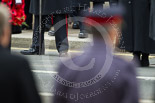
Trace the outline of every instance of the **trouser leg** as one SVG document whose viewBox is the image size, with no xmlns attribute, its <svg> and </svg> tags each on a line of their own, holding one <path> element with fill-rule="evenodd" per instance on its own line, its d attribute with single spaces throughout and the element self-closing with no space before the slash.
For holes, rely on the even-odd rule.
<svg viewBox="0 0 155 103">
<path fill-rule="evenodd" d="M 37 15 L 35 15 L 35 20 L 34 25 L 33 36 L 32 47 L 39 47 L 39 24 L 40 26 L 39 20 L 39 16 Z M 47 21 L 46 18 L 48 16 L 44 15 L 42 17 L 42 24 L 41 22 L 42 27 L 41 30 L 42 28 L 41 37 L 41 41 L 44 42 L 44 35 L 45 29 L 45 25 Z"/>
<path fill-rule="evenodd" d="M 83 22 L 79 21 L 80 32 L 84 32 L 85 31 L 84 24 Z M 80 16 L 82 16 L 81 14 Z"/>
<path fill-rule="evenodd" d="M 141 66 L 141 52 L 139 51 L 134 51 L 133 53 L 133 57 L 132 61 L 135 65 L 136 66 Z"/>
<path fill-rule="evenodd" d="M 25 22 L 27 23 L 29 27 L 24 26 L 25 28 L 32 29 L 32 14 L 29 13 L 30 4 L 30 0 L 27 0 L 25 3 L 25 9 L 24 7 L 25 13 L 27 17 Z"/>
<path fill-rule="evenodd" d="M 79 21 L 76 20 L 76 18 L 78 15 L 78 11 L 77 7 L 73 7 L 74 11 L 72 14 L 69 15 L 72 17 L 73 24 L 72 28 L 75 29 L 79 29 Z"/>
<path fill-rule="evenodd" d="M 142 60 L 149 60 L 149 54 L 147 53 L 142 53 Z"/>
<path fill-rule="evenodd" d="M 66 18 L 66 14 L 56 14 L 58 15 L 54 15 L 54 22 L 55 26 L 54 24 L 55 35 L 56 45 L 58 52 L 68 52 L 69 44 L 68 45 L 67 31 L 68 27 L 67 29 Z M 59 21 L 64 21 L 62 22 Z"/>
<path fill-rule="evenodd" d="M 146 67 L 148 67 L 150 65 L 149 58 L 149 54 L 147 53 L 142 53 L 142 55 L 141 66 Z"/>
<path fill-rule="evenodd" d="M 73 16 L 75 16 L 74 19 L 74 21 L 78 22 L 77 21 L 79 22 L 80 32 L 83 32 L 84 30 L 84 23 L 76 19 L 76 16 L 78 17 L 83 17 L 83 15 L 81 15 L 81 11 L 84 11 L 84 8 L 82 6 L 81 8 L 77 7 L 75 9 L 75 14 L 77 14 Z"/>
<path fill-rule="evenodd" d="M 133 52 L 133 59 L 138 59 L 140 62 L 141 56 L 141 52 L 135 51 L 137 52 Z"/>
<path fill-rule="evenodd" d="M 52 16 L 50 16 L 47 18 L 47 22 L 45 26 L 45 30 L 48 31 L 51 29 L 52 25 Z"/>
<path fill-rule="evenodd" d="M 104 2 L 95 2 L 93 3 L 94 7 L 97 6 L 101 8 L 103 8 L 103 6 Z"/>
</svg>

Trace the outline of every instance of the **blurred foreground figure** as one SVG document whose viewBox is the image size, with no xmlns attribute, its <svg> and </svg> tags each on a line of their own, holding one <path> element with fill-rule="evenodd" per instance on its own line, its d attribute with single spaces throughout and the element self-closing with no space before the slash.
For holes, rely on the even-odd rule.
<svg viewBox="0 0 155 103">
<path fill-rule="evenodd" d="M 36 89 L 34 81 L 28 62 L 24 59 L 20 57 L 12 55 L 9 54 L 5 48 L 9 45 L 10 37 L 10 26 L 8 22 L 9 20 L 9 15 L 10 17 L 8 10 L 4 5 L 0 4 L 0 89 L 1 93 L 0 95 L 1 103 L 41 103 L 40 98 Z"/>
<path fill-rule="evenodd" d="M 119 27 L 121 23 L 121 19 L 122 9 L 119 7 L 113 7 L 115 8 L 106 9 L 100 8 L 96 8 L 91 12 L 85 15 L 87 17 L 85 21 L 87 26 L 89 30 L 93 35 L 94 39 L 94 43 L 92 47 L 87 49 L 81 56 L 78 56 L 61 63 L 58 74 L 54 76 L 54 77 L 56 81 L 56 85 L 53 91 L 52 91 L 55 95 L 53 101 L 53 103 L 138 103 L 138 94 L 136 76 L 134 68 L 131 64 L 119 58 L 112 55 L 112 50 L 110 45 L 112 45 L 115 37 L 118 33 Z"/>
</svg>

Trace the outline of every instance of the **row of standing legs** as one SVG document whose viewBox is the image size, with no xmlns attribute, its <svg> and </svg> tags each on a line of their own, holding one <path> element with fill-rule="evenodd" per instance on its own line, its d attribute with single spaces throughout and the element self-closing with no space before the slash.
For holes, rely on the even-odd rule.
<svg viewBox="0 0 155 103">
<path fill-rule="evenodd" d="M 68 41 L 67 35 L 68 31 L 66 30 L 68 30 L 67 25 L 68 25 L 65 20 L 66 19 L 66 15 L 64 14 L 56 14 L 58 15 L 53 15 L 54 31 L 55 38 L 57 51 L 60 53 L 65 52 L 63 53 L 67 53 L 68 51 L 69 46 Z M 39 52 L 39 39 L 40 41 L 39 34 L 39 15 L 35 15 L 35 20 L 34 25 L 32 45 L 30 49 L 28 50 L 21 51 L 21 53 L 25 55 L 29 55 L 38 54 Z M 46 15 L 43 15 L 42 18 L 42 26 L 41 30 L 42 28 L 41 37 L 41 41 L 44 42 L 44 39 L 45 25 L 50 22 L 48 21 L 51 19 L 46 19 L 50 16 Z M 79 22 L 80 32 L 79 36 L 82 37 L 87 37 L 88 34 L 86 34 L 83 23 L 81 22 Z M 80 11 L 84 9 L 85 8 L 81 8 L 81 10 L 78 10 L 78 8 L 75 8 L 77 12 L 74 13 L 73 16 L 83 16 L 81 15 L 80 15 Z M 65 24 L 59 27 L 59 25 L 54 25 L 60 22 L 58 21 L 61 21 L 62 19 L 64 23 L 62 24 Z M 103 3 L 94 3 L 94 5 L 98 5 L 103 6 Z"/>
<path fill-rule="evenodd" d="M 149 54 L 148 53 L 144 53 L 139 51 L 134 51 L 133 54 L 133 60 L 139 63 L 140 66 L 144 67 L 149 66 L 150 62 L 149 64 Z"/>
<path fill-rule="evenodd" d="M 68 51 L 69 46 L 68 41 L 67 35 L 68 31 L 66 20 L 66 14 L 59 14 L 57 15 L 53 15 L 54 18 L 53 19 L 55 25 L 54 25 L 55 35 L 56 47 L 59 53 L 67 53 Z M 35 15 L 35 21 L 34 25 L 33 36 L 32 45 L 30 49 L 28 50 L 21 51 L 21 53 L 25 55 L 29 55 L 38 54 L 39 52 L 39 39 L 40 41 L 39 34 L 39 16 L 37 15 Z M 44 42 L 44 38 L 45 26 L 49 19 L 47 18 L 51 17 L 47 15 L 43 15 L 42 18 L 42 24 L 41 22 L 42 27 L 41 30 L 42 28 L 41 37 L 42 35 L 41 40 L 43 42 Z"/>
</svg>

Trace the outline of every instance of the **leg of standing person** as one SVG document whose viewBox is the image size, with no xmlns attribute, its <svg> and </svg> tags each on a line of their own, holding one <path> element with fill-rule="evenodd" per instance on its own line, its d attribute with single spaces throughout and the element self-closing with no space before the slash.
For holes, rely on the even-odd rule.
<svg viewBox="0 0 155 103">
<path fill-rule="evenodd" d="M 149 53 L 142 53 L 141 64 L 142 67 L 148 67 L 150 65 L 149 60 Z"/>
<path fill-rule="evenodd" d="M 25 8 L 24 8 L 26 16 L 27 16 L 26 21 L 25 21 L 28 25 L 28 27 L 24 25 L 23 24 L 22 29 L 29 29 L 27 30 L 32 29 L 32 14 L 29 13 L 30 4 L 30 0 L 26 0 L 25 3 Z"/>
<path fill-rule="evenodd" d="M 133 51 L 133 60 L 132 60 L 134 64 L 135 62 L 138 63 L 138 66 L 142 65 L 141 64 L 141 54 L 143 54 L 139 51 L 135 51 L 134 53 Z M 137 65 L 136 63 L 135 65 Z"/>
<path fill-rule="evenodd" d="M 103 8 L 103 6 L 104 2 L 94 2 L 93 5 L 94 7 L 97 6 L 101 8 Z"/>
<path fill-rule="evenodd" d="M 78 17 L 83 17 L 83 15 L 81 15 L 81 11 L 85 11 L 83 10 L 87 8 L 85 7 L 75 7 L 74 10 L 75 8 L 74 13 L 73 17 L 74 15 L 73 19 L 74 17 L 74 22 L 73 26 L 74 28 L 78 29 L 79 27 L 80 31 L 80 32 L 78 36 L 80 38 L 87 38 L 88 37 L 88 33 L 85 32 L 85 30 L 83 22 L 80 21 L 75 18 Z M 88 7 L 88 6 L 87 5 L 87 7 Z M 76 14 L 76 15 L 75 16 L 75 14 Z M 78 28 L 76 28 L 76 27 L 77 27 Z"/>
<path fill-rule="evenodd" d="M 83 22 L 79 21 L 80 32 L 78 37 L 81 38 L 87 38 L 88 37 L 88 33 L 86 32 L 85 27 Z M 86 10 L 83 10 L 87 8 L 86 7 L 82 7 L 82 9 L 81 7 L 79 11 L 78 9 L 78 16 L 83 17 L 83 15 L 81 15 L 81 11 L 84 12 Z M 87 7 L 88 7 L 88 6 L 87 5 Z"/>
<path fill-rule="evenodd" d="M 22 54 L 27 55 L 33 55 L 37 54 L 38 56 L 39 52 L 39 23 L 40 25 L 39 20 L 39 15 L 35 15 L 35 19 L 34 26 L 33 34 L 32 45 L 30 49 L 29 50 L 25 50 L 21 51 Z M 42 17 L 42 30 L 41 34 L 42 38 L 41 36 L 42 39 L 40 40 L 44 41 L 44 37 L 45 27 L 45 23 L 43 21 L 47 22 L 45 20 L 47 19 L 44 19 L 48 16 L 45 15 L 43 16 Z"/>
<path fill-rule="evenodd" d="M 49 36 L 55 36 L 55 30 L 49 30 L 48 33 Z M 51 26 L 55 25 L 53 23 L 53 18 L 54 18 L 52 14 L 51 18 L 52 18 L 51 22 Z"/>
<path fill-rule="evenodd" d="M 69 15 L 74 18 L 72 19 L 73 21 L 73 23 L 72 28 L 75 29 L 79 29 L 80 27 L 79 26 L 79 22 L 75 20 L 77 19 L 74 17 L 78 16 L 78 11 L 77 7 L 75 7 L 72 9 L 75 11 L 71 14 Z"/>
<path fill-rule="evenodd" d="M 137 61 L 136 62 L 141 66 L 144 67 L 148 67 L 150 65 L 149 60 L 149 53 L 140 52 L 139 50 L 139 52 L 137 51 L 135 52 L 133 52 L 133 62 Z"/>
<path fill-rule="evenodd" d="M 52 16 L 51 15 L 51 18 L 47 18 L 47 23 L 45 25 L 45 30 L 46 32 L 50 31 L 50 30 L 52 26 L 52 18 L 51 20 Z"/>
<path fill-rule="evenodd" d="M 67 29 L 68 29 L 66 25 L 66 14 L 58 14 L 54 15 L 54 25 L 55 23 L 54 27 L 55 33 L 56 45 L 57 49 L 60 54 L 60 56 L 65 55 L 66 55 L 66 54 L 68 51 L 69 47 L 67 35 Z"/>
</svg>

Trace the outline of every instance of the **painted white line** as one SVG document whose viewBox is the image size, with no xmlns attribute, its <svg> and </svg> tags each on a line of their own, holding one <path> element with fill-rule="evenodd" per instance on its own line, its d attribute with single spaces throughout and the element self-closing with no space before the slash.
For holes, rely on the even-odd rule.
<svg viewBox="0 0 155 103">
<path fill-rule="evenodd" d="M 30 49 L 28 48 L 19 48 L 11 47 L 12 50 L 21 50 Z M 80 53 L 84 51 L 73 50 L 69 50 L 69 52 L 74 52 L 72 53 L 76 52 L 74 53 Z M 55 49 L 47 49 L 44 51 L 51 52 L 49 51 L 56 52 L 58 51 Z"/>
<path fill-rule="evenodd" d="M 133 57 L 133 55 L 129 53 L 114 53 L 114 55 L 119 56 L 124 56 Z M 149 58 L 155 58 L 155 56 L 149 56 Z"/>
<path fill-rule="evenodd" d="M 59 73 L 55 71 L 51 71 L 41 70 L 33 70 L 31 71 L 35 73 L 39 73 L 52 74 L 56 74 Z M 138 76 L 135 78 L 145 80 L 149 80 L 154 81 L 155 79 L 155 77 L 150 77 L 142 76 Z"/>
<path fill-rule="evenodd" d="M 121 56 L 128 56 L 132 57 L 133 55 L 129 53 L 114 53 L 114 55 Z M 69 50 L 69 52 L 74 53 L 82 53 L 84 51 L 73 50 Z M 24 50 L 29 48 L 17 48 L 13 47 L 10 49 L 15 50 Z M 53 51 L 51 52 L 57 52 L 57 50 L 55 49 L 46 49 L 47 52 Z M 151 58 L 155 58 L 155 56 L 148 56 Z"/>
<path fill-rule="evenodd" d="M 155 103 L 155 101 L 153 100 L 140 100 L 140 103 Z"/>
<path fill-rule="evenodd" d="M 146 80 L 154 81 L 155 79 L 155 77 L 149 77 L 141 76 L 137 76 L 137 79 Z"/>
<path fill-rule="evenodd" d="M 41 97 L 42 96 L 46 96 L 51 97 L 55 95 L 51 93 L 42 92 L 44 93 L 39 93 Z M 153 100 L 140 100 L 139 99 L 140 103 L 154 103 L 155 101 Z"/>
<path fill-rule="evenodd" d="M 35 73 L 39 73 L 52 74 L 56 74 L 59 73 L 55 71 L 51 71 L 39 70 L 33 70 L 31 71 Z"/>
<path fill-rule="evenodd" d="M 134 55 L 127 53 L 114 53 L 114 55 L 119 56 L 131 56 L 132 57 Z"/>
<path fill-rule="evenodd" d="M 54 71 L 50 71 L 42 70 L 32 70 L 32 72 L 37 73 L 52 74 L 57 74 L 59 72 Z M 155 77 L 152 77 L 140 76 L 135 77 L 138 79 L 145 80 L 155 81 Z"/>
<path fill-rule="evenodd" d="M 44 93 L 39 93 L 40 96 L 53 96 L 55 95 L 51 93 L 47 93 L 43 92 Z"/>
</svg>

